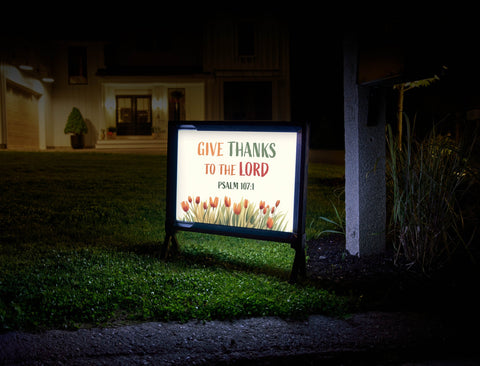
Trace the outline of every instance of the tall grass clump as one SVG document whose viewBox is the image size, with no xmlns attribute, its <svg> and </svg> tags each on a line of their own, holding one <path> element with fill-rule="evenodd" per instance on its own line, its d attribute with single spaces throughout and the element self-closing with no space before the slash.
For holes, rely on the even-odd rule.
<svg viewBox="0 0 480 366">
<path fill-rule="evenodd" d="M 473 176 L 469 164 L 473 146 L 462 141 L 456 141 L 449 136 L 439 134 L 434 127 L 422 140 L 415 139 L 412 127 L 407 118 L 405 142 L 400 147 L 398 137 L 393 135 L 390 126 L 387 127 L 387 142 L 389 155 L 387 159 L 387 188 L 390 213 L 390 230 L 394 251 L 394 261 L 399 264 L 400 259 L 408 265 L 428 274 L 443 267 L 450 261 L 459 247 L 468 247 L 469 241 L 465 235 L 461 201 L 473 181 Z"/>
</svg>

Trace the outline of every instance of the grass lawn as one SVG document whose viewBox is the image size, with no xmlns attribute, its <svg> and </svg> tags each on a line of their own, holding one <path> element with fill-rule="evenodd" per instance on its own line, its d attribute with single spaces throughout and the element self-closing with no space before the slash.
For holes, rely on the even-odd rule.
<svg viewBox="0 0 480 366">
<path fill-rule="evenodd" d="M 70 328 L 130 321 L 158 320 L 225 319 L 249 316 L 276 315 L 286 317 L 296 317 L 316 313 L 339 315 L 349 310 L 349 300 L 307 284 L 292 285 L 287 282 L 293 261 L 294 251 L 286 244 L 183 232 L 179 233 L 180 255 L 167 261 L 159 259 L 158 254 L 164 236 L 166 173 L 166 157 L 152 155 L 40 152 L 0 152 L 0 329 L 27 329 Z M 307 239 L 330 227 L 320 216 L 336 219 L 331 201 L 340 208 L 342 204 L 336 193 L 342 186 L 343 167 L 310 164 L 307 215 Z"/>
</svg>

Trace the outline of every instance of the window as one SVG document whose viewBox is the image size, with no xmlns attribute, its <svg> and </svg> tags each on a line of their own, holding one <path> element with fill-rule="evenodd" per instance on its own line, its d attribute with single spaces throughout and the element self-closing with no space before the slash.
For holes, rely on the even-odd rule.
<svg viewBox="0 0 480 366">
<path fill-rule="evenodd" d="M 238 54 L 240 57 L 245 56 L 255 56 L 255 36 L 254 27 L 253 23 L 247 22 L 238 24 Z"/>
<path fill-rule="evenodd" d="M 68 52 L 68 80 L 69 84 L 88 84 L 87 73 L 87 56 L 86 47 L 77 47 L 69 47 Z"/>
<path fill-rule="evenodd" d="M 224 82 L 224 120 L 272 120 L 272 86 L 271 82 Z"/>
<path fill-rule="evenodd" d="M 168 90 L 169 100 L 168 110 L 169 116 L 169 120 L 174 120 L 176 121 L 181 120 L 185 120 L 185 88 L 177 88 L 173 89 L 169 88 Z"/>
<path fill-rule="evenodd" d="M 140 96 L 116 96 L 116 111 L 117 131 L 117 135 L 151 135 L 152 130 L 152 117 L 151 96 L 144 95 Z"/>
</svg>

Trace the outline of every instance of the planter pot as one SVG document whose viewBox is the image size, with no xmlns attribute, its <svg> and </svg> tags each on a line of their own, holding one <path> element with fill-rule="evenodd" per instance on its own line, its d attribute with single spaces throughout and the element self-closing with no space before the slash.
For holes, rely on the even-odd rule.
<svg viewBox="0 0 480 366">
<path fill-rule="evenodd" d="M 83 149 L 84 147 L 84 135 L 71 135 L 71 147 L 74 149 Z"/>
</svg>

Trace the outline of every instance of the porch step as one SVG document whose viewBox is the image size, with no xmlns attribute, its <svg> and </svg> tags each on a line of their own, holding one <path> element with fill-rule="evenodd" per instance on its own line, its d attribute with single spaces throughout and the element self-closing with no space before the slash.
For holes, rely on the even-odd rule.
<svg viewBox="0 0 480 366">
<path fill-rule="evenodd" d="M 120 138 L 112 139 L 98 140 L 95 146 L 96 149 L 101 150 L 109 150 L 142 149 L 146 149 L 158 151 L 160 153 L 167 153 L 167 140 L 163 139 L 153 139 L 149 137 L 142 138 L 136 137 L 134 138 Z"/>
</svg>

